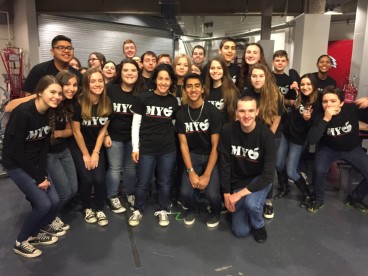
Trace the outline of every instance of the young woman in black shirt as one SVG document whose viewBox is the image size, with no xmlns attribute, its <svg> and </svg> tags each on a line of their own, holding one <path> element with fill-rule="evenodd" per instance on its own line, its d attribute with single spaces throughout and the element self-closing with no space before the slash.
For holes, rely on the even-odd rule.
<svg viewBox="0 0 368 276">
<path fill-rule="evenodd" d="M 106 188 L 105 153 L 104 154 L 103 142 L 109 122 L 109 116 L 112 111 L 110 101 L 106 94 L 103 74 L 100 70 L 93 68 L 89 68 L 83 76 L 82 92 L 75 107 L 72 124 L 73 134 L 78 147 L 73 155 L 75 164 L 79 179 L 79 190 L 84 211 L 85 219 L 86 223 L 93 223 L 97 222 L 100 226 L 104 226 L 108 224 L 108 220 L 103 210 L 105 204 Z M 94 188 L 94 203 L 91 197 L 92 187 Z"/>
<path fill-rule="evenodd" d="M 34 247 L 33 244 L 51 244 L 57 242 L 57 237 L 53 237 L 47 234 L 43 235 L 38 233 L 47 230 L 45 226 L 55 219 L 59 204 L 59 197 L 48 176 L 46 165 L 47 155 L 50 135 L 49 118 L 48 112 L 50 108 L 56 108 L 62 98 L 62 89 L 55 77 L 48 75 L 41 78 L 36 88 L 37 99 L 31 100 L 16 107 L 10 115 L 5 135 L 2 161 L 4 166 L 8 171 L 8 175 L 25 195 L 31 204 L 32 210 L 25 221 L 15 243 L 14 252 L 25 257 L 30 258 L 36 257 L 42 254 L 42 251 Z"/>
<path fill-rule="evenodd" d="M 176 88 L 176 77 L 171 66 L 166 64 L 160 64 L 154 70 L 151 78 L 155 88 L 141 94 L 137 102 L 131 107 L 134 113 L 133 117 L 132 132 L 132 145 L 133 149 L 132 156 L 134 162 L 138 163 L 138 176 L 137 185 L 135 191 L 135 199 L 133 215 L 129 219 L 129 225 L 134 226 L 139 225 L 145 208 L 146 194 L 149 188 L 155 169 L 157 173 L 157 181 L 159 188 L 159 209 L 155 214 L 158 218 L 160 227 L 169 225 L 169 221 L 167 209 L 169 204 L 171 188 L 173 181 L 173 171 L 175 167 L 176 159 L 175 128 L 172 121 L 178 108 L 178 104 L 176 99 L 172 94 Z"/>
</svg>

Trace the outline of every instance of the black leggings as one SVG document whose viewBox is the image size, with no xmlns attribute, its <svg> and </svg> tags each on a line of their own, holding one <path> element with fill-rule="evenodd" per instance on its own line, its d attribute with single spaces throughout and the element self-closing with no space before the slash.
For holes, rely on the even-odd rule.
<svg viewBox="0 0 368 276">
<path fill-rule="evenodd" d="M 105 156 L 105 152 L 103 148 L 102 148 L 99 155 L 99 160 L 98 167 L 92 170 L 87 170 L 84 163 L 83 159 L 83 155 L 79 149 L 75 149 L 73 156 L 76 169 L 78 175 L 79 185 L 79 191 L 83 208 L 92 208 L 96 210 L 103 210 L 105 204 L 106 192 L 106 179 Z M 92 202 L 91 194 L 92 192 L 92 186 L 94 189 L 94 202 Z M 92 151 L 93 150 L 89 150 L 91 155 Z"/>
</svg>

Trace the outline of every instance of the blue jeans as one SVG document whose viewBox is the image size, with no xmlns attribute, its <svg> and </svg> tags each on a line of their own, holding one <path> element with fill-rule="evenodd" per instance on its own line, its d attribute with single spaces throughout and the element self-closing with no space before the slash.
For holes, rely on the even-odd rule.
<svg viewBox="0 0 368 276">
<path fill-rule="evenodd" d="M 220 213 L 221 209 L 221 203 L 220 182 L 219 169 L 217 164 L 216 164 L 211 174 L 210 179 L 208 185 L 204 191 L 209 201 L 210 201 L 211 211 L 215 213 Z M 198 211 L 199 207 L 196 199 L 201 191 L 201 190 L 193 188 L 190 182 L 189 176 L 187 172 L 185 171 L 182 176 L 181 195 L 184 204 L 189 210 L 194 211 Z M 200 176 L 204 173 L 208 163 L 209 155 L 203 155 L 192 153 L 190 153 L 191 161 L 194 169 L 196 173 Z"/>
<path fill-rule="evenodd" d="M 282 134 L 281 132 L 277 131 L 275 135 L 275 143 L 276 153 L 280 145 L 281 134 Z M 266 197 L 266 200 L 271 202 L 271 201 L 273 197 L 273 183 L 271 183 L 271 188 L 270 188 L 268 193 Z"/>
<path fill-rule="evenodd" d="M 68 148 L 63 151 L 59 153 L 49 153 L 47 157 L 47 169 L 51 179 L 56 189 L 60 199 L 60 203 L 59 208 L 62 209 L 73 197 L 77 192 L 78 188 L 78 184 L 77 175 L 73 159 L 70 152 Z"/>
<path fill-rule="evenodd" d="M 235 206 L 236 210 L 232 215 L 232 230 L 234 234 L 238 237 L 245 237 L 250 233 L 252 229 L 258 229 L 264 226 L 263 211 L 263 207 L 267 193 L 268 193 L 272 186 L 271 183 L 264 188 L 256 192 L 250 194 L 242 198 L 237 202 Z M 255 178 L 253 181 L 257 179 Z"/>
<path fill-rule="evenodd" d="M 304 150 L 305 145 L 298 145 L 291 142 L 287 140 L 283 133 L 282 135 L 279 147 L 277 151 L 276 160 L 276 172 L 283 172 L 286 167 L 286 172 L 289 178 L 294 181 L 299 181 L 300 175 L 298 167 L 300 158 Z"/>
<path fill-rule="evenodd" d="M 32 210 L 26 219 L 17 238 L 18 242 L 22 242 L 26 240 L 31 236 L 36 236 L 39 232 L 41 227 L 51 222 L 55 219 L 59 204 L 59 197 L 53 184 L 46 191 L 38 188 L 36 181 L 28 174 L 21 168 L 14 169 L 8 170 L 8 175 L 15 183 L 21 191 L 25 194 L 26 198 L 31 202 Z"/>
<path fill-rule="evenodd" d="M 123 183 L 125 186 L 125 191 L 128 196 L 134 194 L 136 183 L 137 165 L 133 161 L 131 157 L 132 150 L 132 146 L 131 141 L 122 142 L 116 141 L 112 141 L 112 146 L 106 149 L 107 158 L 108 162 L 107 181 L 107 198 L 117 196 L 120 182 L 120 175 L 123 171 Z"/>
<path fill-rule="evenodd" d="M 334 150 L 328 146 L 322 145 L 316 155 L 314 168 L 313 175 L 313 180 L 314 192 L 317 200 L 324 201 L 324 188 L 328 171 L 332 163 L 337 160 L 343 160 L 347 162 L 353 166 L 357 170 L 361 173 L 364 178 L 352 193 L 353 197 L 358 200 L 362 200 L 368 193 L 368 156 L 360 146 L 358 146 L 353 149 L 349 151 L 338 151 Z"/>
<path fill-rule="evenodd" d="M 170 199 L 170 195 L 171 189 L 173 182 L 173 171 L 176 165 L 176 151 L 170 153 L 161 155 L 148 155 L 140 154 L 139 158 L 137 180 L 137 185 L 135 191 L 135 204 L 134 208 L 138 211 L 143 212 L 145 208 L 146 195 L 150 187 L 151 182 L 156 166 L 157 178 L 157 182 L 159 190 L 159 210 L 167 210 L 168 204 Z"/>
</svg>

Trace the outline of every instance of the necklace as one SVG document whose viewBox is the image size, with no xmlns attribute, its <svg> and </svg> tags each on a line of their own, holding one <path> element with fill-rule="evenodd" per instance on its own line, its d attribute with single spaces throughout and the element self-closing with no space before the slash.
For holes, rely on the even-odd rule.
<svg viewBox="0 0 368 276">
<path fill-rule="evenodd" d="M 190 113 L 190 108 L 188 103 L 188 112 L 189 118 L 190 118 L 192 122 L 196 122 L 200 119 L 203 109 L 204 105 L 204 101 L 203 101 L 199 115 L 197 119 L 195 120 L 193 120 Z"/>
</svg>

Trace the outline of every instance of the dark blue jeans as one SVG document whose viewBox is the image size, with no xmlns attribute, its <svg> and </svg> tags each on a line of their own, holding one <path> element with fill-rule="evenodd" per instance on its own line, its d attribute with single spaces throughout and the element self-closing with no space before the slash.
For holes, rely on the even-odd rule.
<svg viewBox="0 0 368 276">
<path fill-rule="evenodd" d="M 173 182 L 173 172 L 175 168 L 176 164 L 176 151 L 170 153 L 161 155 L 148 155 L 140 154 L 139 158 L 137 180 L 137 185 L 135 191 L 135 204 L 134 208 L 138 211 L 143 212 L 145 208 L 145 202 L 147 193 L 150 187 L 151 182 L 156 166 L 158 190 L 159 194 L 158 200 L 159 204 L 159 210 L 167 210 L 170 198 L 171 189 Z"/>
<path fill-rule="evenodd" d="M 14 169 L 8 170 L 8 175 L 15 183 L 18 187 L 25 195 L 27 199 L 31 202 L 32 210 L 26 219 L 17 238 L 18 242 L 22 242 L 26 240 L 31 236 L 36 236 L 39 232 L 41 227 L 51 222 L 55 219 L 59 204 L 59 197 L 53 184 L 46 191 L 42 189 L 38 188 L 36 181 L 28 174 L 21 168 Z"/>
<path fill-rule="evenodd" d="M 68 148 L 63 151 L 58 153 L 49 153 L 47 157 L 47 169 L 50 176 L 59 196 L 60 200 L 60 204 L 59 208 L 62 209 L 74 196 L 77 193 L 78 185 L 77 175 L 74 163 L 70 152 Z"/>
<path fill-rule="evenodd" d="M 362 200 L 368 193 L 368 156 L 360 146 L 358 146 L 353 149 L 349 151 L 337 151 L 327 146 L 322 145 L 316 155 L 314 168 L 313 175 L 313 180 L 314 192 L 317 200 L 324 201 L 324 188 L 328 171 L 330 167 L 333 162 L 339 160 L 343 160 L 347 162 L 353 166 L 357 170 L 361 173 L 364 178 L 352 193 L 353 197 L 358 200 Z"/>
<path fill-rule="evenodd" d="M 210 179 L 208 185 L 204 191 L 209 201 L 210 201 L 211 211 L 215 213 L 220 213 L 221 209 L 220 179 L 218 166 L 217 163 L 211 174 Z M 194 211 L 198 211 L 199 207 L 196 199 L 201 191 L 201 190 L 193 188 L 190 182 L 188 173 L 185 171 L 182 176 L 181 195 L 184 204 L 189 210 Z M 190 153 L 191 161 L 194 169 L 196 173 L 200 176 L 203 174 L 207 166 L 209 155 L 199 155 L 201 154 Z"/>
<path fill-rule="evenodd" d="M 258 191 L 241 198 L 235 205 L 236 210 L 232 215 L 232 230 L 234 234 L 238 237 L 245 237 L 250 233 L 252 229 L 258 229 L 264 226 L 263 211 L 263 207 L 266 196 L 272 186 L 271 183 L 264 188 Z"/>
</svg>

